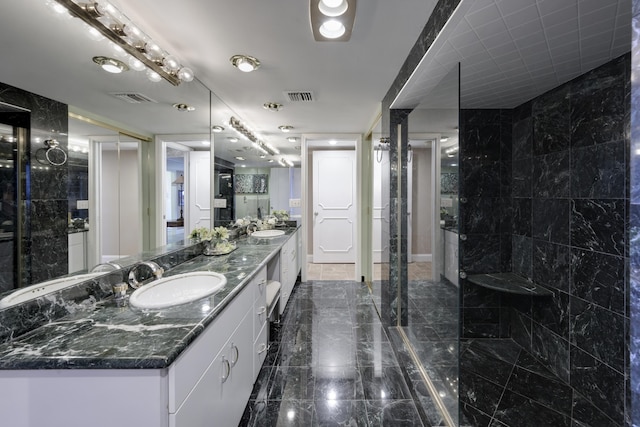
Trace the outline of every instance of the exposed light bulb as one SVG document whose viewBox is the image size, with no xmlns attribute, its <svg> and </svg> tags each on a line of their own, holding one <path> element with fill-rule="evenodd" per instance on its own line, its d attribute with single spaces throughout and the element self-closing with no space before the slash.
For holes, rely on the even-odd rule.
<svg viewBox="0 0 640 427">
<path fill-rule="evenodd" d="M 254 66 L 248 61 L 245 59 L 240 59 L 237 64 L 237 68 L 242 71 L 245 72 L 250 72 L 254 70 Z"/>
<path fill-rule="evenodd" d="M 194 75 L 193 71 L 189 68 L 187 67 L 183 67 L 178 71 L 177 76 L 181 81 L 185 82 L 189 82 L 193 80 L 194 79 Z"/>
<path fill-rule="evenodd" d="M 150 69 L 148 69 L 146 73 L 148 79 L 153 82 L 159 82 L 162 78 L 158 73 Z"/>
<path fill-rule="evenodd" d="M 164 57 L 163 61 L 163 65 L 169 70 L 173 72 L 177 71 L 180 67 L 180 65 L 178 61 L 175 57 L 171 55 L 168 55 Z"/>
<path fill-rule="evenodd" d="M 128 63 L 131 68 L 132 69 L 136 71 L 142 71 L 146 68 L 145 64 L 136 58 L 132 56 L 130 56 L 128 60 Z"/>
<path fill-rule="evenodd" d="M 334 17 L 342 15 L 346 12 L 348 8 L 348 4 L 346 0 L 319 0 L 318 7 L 321 13 L 326 16 L 330 17 Z"/>
</svg>

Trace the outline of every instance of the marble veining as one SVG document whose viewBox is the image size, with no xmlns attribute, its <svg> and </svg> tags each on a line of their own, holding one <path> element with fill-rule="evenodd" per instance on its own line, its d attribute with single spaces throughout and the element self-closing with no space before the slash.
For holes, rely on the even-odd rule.
<svg viewBox="0 0 640 427">
<path fill-rule="evenodd" d="M 74 369 L 83 368 L 100 369 L 165 368 L 170 365 L 240 291 L 266 261 L 274 256 L 291 233 L 290 229 L 285 236 L 269 239 L 240 239 L 234 256 L 246 255 L 250 259 L 261 260 L 231 267 L 226 256 L 218 257 L 198 256 L 174 267 L 165 276 L 192 271 L 223 271 L 227 278 L 227 285 L 214 295 L 194 302 L 157 311 L 143 311 L 120 305 L 114 301 L 110 292 L 96 293 L 92 295 L 76 295 L 80 301 L 66 300 L 62 295 L 73 298 L 74 290 L 41 298 L 37 301 L 0 312 L 0 318 L 6 312 L 20 315 L 22 306 L 32 308 L 12 321 L 19 323 L 39 308 L 38 304 L 44 303 L 44 309 L 55 308 L 48 314 L 44 313 L 43 324 L 26 330 L 18 328 L 6 331 L 11 334 L 7 342 L 0 345 L 0 369 Z M 82 291 L 84 285 L 77 285 L 77 291 Z M 101 289 L 99 281 L 92 282 Z"/>
</svg>

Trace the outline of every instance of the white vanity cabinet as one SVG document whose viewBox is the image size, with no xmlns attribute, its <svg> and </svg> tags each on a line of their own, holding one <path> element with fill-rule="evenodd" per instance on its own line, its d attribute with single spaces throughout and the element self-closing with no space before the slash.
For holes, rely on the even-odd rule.
<svg viewBox="0 0 640 427">
<path fill-rule="evenodd" d="M 263 268 L 231 303 L 225 310 L 169 369 L 169 427 L 213 426 L 233 426 L 238 425 L 263 360 L 256 351 L 256 347 L 260 347 L 259 335 L 265 327 L 266 316 L 260 312 L 266 304 L 266 269 Z M 257 358 L 260 364 L 256 370 Z M 264 344 L 266 350 L 266 338 Z"/>
<path fill-rule="evenodd" d="M 298 252 L 298 230 L 291 235 L 289 239 L 282 247 L 280 251 L 280 276 L 281 288 L 279 309 L 281 314 L 283 313 L 289 298 L 293 290 L 300 268 L 299 269 Z"/>
</svg>

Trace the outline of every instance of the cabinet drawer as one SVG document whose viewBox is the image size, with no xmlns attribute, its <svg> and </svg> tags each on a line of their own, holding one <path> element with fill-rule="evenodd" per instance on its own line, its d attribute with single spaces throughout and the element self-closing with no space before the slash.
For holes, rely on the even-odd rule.
<svg viewBox="0 0 640 427">
<path fill-rule="evenodd" d="M 264 302 L 260 302 L 256 301 L 253 312 L 254 323 L 253 327 L 253 331 L 254 335 L 253 334 L 254 341 L 258 337 L 259 333 L 266 323 L 268 315 L 268 310 L 266 304 L 266 299 Z"/>
<path fill-rule="evenodd" d="M 251 281 L 249 287 L 253 288 L 254 296 L 254 301 L 266 301 L 266 295 L 267 273 L 266 268 L 262 268 L 258 273 Z"/>
<path fill-rule="evenodd" d="M 268 351 L 268 331 L 269 325 L 265 324 L 259 334 L 254 344 L 254 362 L 253 377 L 254 381 L 258 376 L 263 363 L 267 355 Z"/>
</svg>

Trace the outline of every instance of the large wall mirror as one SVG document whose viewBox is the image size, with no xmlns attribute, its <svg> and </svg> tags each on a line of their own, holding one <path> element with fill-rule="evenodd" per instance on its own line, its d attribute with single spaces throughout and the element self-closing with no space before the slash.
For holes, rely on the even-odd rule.
<svg viewBox="0 0 640 427">
<path fill-rule="evenodd" d="M 97 55 L 121 57 L 107 42 L 92 40 L 79 20 L 57 18 L 46 4 L 15 8 L 4 14 L 0 37 L 22 40 L 20 54 L 15 56 L 10 43 L 0 46 L 0 55 L 13 58 L 0 69 L 0 103 L 6 104 L 11 114 L 25 115 L 21 130 L 1 119 L 0 163 L 14 161 L 15 169 L 2 175 L 3 185 L 12 187 L 3 192 L 2 212 L 10 212 L 13 217 L 0 220 L 0 236 L 11 235 L 12 245 L 1 248 L 7 273 L 0 278 L 0 293 L 69 274 L 86 272 L 98 264 L 109 262 L 131 263 L 140 258 L 140 254 L 168 244 L 181 244 L 195 226 L 226 225 L 237 218 L 234 176 L 241 167 L 269 169 L 269 201 L 260 213 L 265 215 L 276 209 L 296 210 L 288 206 L 289 199 L 300 191 L 300 177 L 287 167 L 277 168 L 277 158 L 270 164 L 229 126 L 230 117 L 242 119 L 198 79 L 175 86 L 165 81 L 150 82 L 143 73 L 130 70 L 117 75 L 104 72 L 91 59 Z M 55 157 L 50 165 L 41 157 L 51 148 L 46 141 L 56 141 L 57 149 L 67 157 L 64 162 Z M 17 143 L 19 136 L 24 143 L 23 158 L 17 158 L 9 145 Z M 14 196 L 23 194 L 25 182 L 29 182 L 29 200 L 21 204 Z M 13 235 L 14 230 L 22 232 L 18 238 Z M 279 182 L 286 188 L 279 192 Z"/>
</svg>

